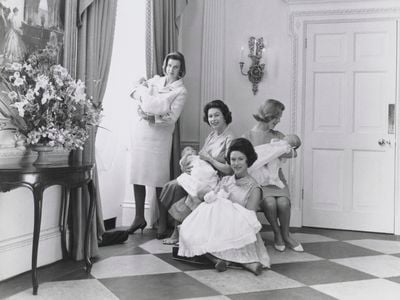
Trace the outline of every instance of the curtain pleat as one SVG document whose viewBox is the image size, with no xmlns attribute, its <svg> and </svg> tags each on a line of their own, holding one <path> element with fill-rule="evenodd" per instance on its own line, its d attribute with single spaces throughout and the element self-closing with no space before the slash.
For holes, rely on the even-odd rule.
<svg viewBox="0 0 400 300">
<path fill-rule="evenodd" d="M 85 82 L 87 95 L 92 98 L 94 103 L 101 103 L 105 92 L 111 60 L 116 14 L 117 0 L 78 0 L 78 7 L 77 57 L 77 65 L 76 72 L 78 78 Z M 73 257 L 78 260 L 83 258 L 84 235 L 84 231 L 86 227 L 86 218 L 88 211 L 88 192 L 86 188 L 76 189 L 71 196 L 75 198 L 71 201 L 72 229 L 73 230 L 72 253 Z M 98 252 L 98 241 L 105 231 L 103 221 L 100 194 L 98 190 L 98 179 L 97 170 L 95 167 L 94 174 L 94 181 L 97 187 L 96 216 L 96 221 L 92 229 L 91 250 L 91 256 L 96 256 Z M 95 163 L 95 154 L 94 149 L 96 133 L 96 129 L 92 128 L 90 132 L 90 137 L 86 143 L 83 151 L 74 151 L 71 155 L 72 160 L 76 162 Z"/>
</svg>

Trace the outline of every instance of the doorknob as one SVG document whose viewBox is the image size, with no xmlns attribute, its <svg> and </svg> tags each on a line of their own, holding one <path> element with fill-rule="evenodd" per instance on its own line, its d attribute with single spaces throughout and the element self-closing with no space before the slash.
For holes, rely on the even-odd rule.
<svg viewBox="0 0 400 300">
<path fill-rule="evenodd" d="M 378 140 L 378 144 L 381 146 L 386 145 L 384 144 L 391 145 L 391 141 L 390 140 L 386 140 L 382 138 Z"/>
</svg>

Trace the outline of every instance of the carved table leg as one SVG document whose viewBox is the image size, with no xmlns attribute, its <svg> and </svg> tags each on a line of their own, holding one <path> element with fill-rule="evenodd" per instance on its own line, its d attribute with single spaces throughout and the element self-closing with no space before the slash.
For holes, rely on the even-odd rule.
<svg viewBox="0 0 400 300">
<path fill-rule="evenodd" d="M 67 223 L 69 206 L 70 190 L 68 187 L 63 187 L 62 190 L 61 214 L 60 227 L 61 235 L 61 239 L 62 253 L 63 259 L 66 259 L 69 255 L 66 244 L 66 241 Z"/>
<path fill-rule="evenodd" d="M 86 271 L 89 275 L 90 274 L 92 265 L 92 263 L 90 259 L 89 246 L 91 231 L 92 224 L 94 221 L 93 219 L 95 210 L 96 200 L 96 190 L 92 179 L 88 183 L 88 188 L 90 200 L 89 212 L 88 213 L 86 228 L 85 237 L 84 251 L 86 267 Z"/>
<path fill-rule="evenodd" d="M 34 204 L 34 227 L 33 234 L 32 257 L 32 277 L 33 295 L 37 295 L 38 288 L 37 269 L 37 264 L 38 248 L 40 232 L 41 222 L 42 208 L 43 192 L 43 188 L 40 186 L 36 186 L 33 188 Z"/>
</svg>

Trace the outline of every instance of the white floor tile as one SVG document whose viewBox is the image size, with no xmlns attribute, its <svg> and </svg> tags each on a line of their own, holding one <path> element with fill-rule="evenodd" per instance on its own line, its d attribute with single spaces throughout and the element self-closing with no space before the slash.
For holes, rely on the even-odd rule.
<svg viewBox="0 0 400 300">
<path fill-rule="evenodd" d="M 400 276 L 400 258 L 392 256 L 386 255 L 379 255 L 375 256 L 371 256 L 355 257 L 340 259 L 332 259 L 332 261 L 345 266 L 367 273 L 381 278 L 388 277 Z"/>
<path fill-rule="evenodd" d="M 203 297 L 193 298 L 189 298 L 179 299 L 182 300 L 229 300 L 231 299 L 226 296 L 220 295 L 222 296 L 217 296 Z"/>
<path fill-rule="evenodd" d="M 377 240 L 375 239 L 363 239 L 361 240 L 357 240 L 345 241 L 348 243 L 380 252 L 387 254 L 393 254 L 400 253 L 400 241 Z"/>
<path fill-rule="evenodd" d="M 179 272 L 181 271 L 169 264 L 162 260 L 157 257 L 150 254 L 146 254 L 144 255 L 135 255 L 117 256 L 111 257 L 93 264 L 91 274 L 96 278 L 104 278 L 128 276 L 140 275 L 157 274 Z"/>
<path fill-rule="evenodd" d="M 265 270 L 261 275 L 257 276 L 245 270 L 229 269 L 224 272 L 217 272 L 213 270 L 192 271 L 186 272 L 186 274 L 225 295 L 240 293 L 254 292 L 295 287 L 304 286 L 300 283 L 270 270 Z"/>
<path fill-rule="evenodd" d="M 379 299 L 386 300 L 396 300 L 400 299 L 400 284 L 395 283 L 384 279 L 374 279 L 368 280 L 346 282 L 311 286 L 313 288 L 321 292 L 329 295 L 338 299 L 345 300 L 375 300 Z"/>
<path fill-rule="evenodd" d="M 108 300 L 119 299 L 114 294 L 97 280 L 95 279 L 90 279 L 86 280 L 67 281 L 55 282 L 47 282 L 39 285 L 38 295 L 34 296 L 31 288 L 7 298 L 9 300 L 23 300 L 27 299 L 38 300 L 68 300 L 72 299 L 76 300 L 85 299 Z"/>
<path fill-rule="evenodd" d="M 168 253 L 172 253 L 172 245 L 164 245 L 162 242 L 162 240 L 154 239 L 140 245 L 140 249 L 141 248 L 149 252 L 150 253 L 155 254 Z"/>
</svg>

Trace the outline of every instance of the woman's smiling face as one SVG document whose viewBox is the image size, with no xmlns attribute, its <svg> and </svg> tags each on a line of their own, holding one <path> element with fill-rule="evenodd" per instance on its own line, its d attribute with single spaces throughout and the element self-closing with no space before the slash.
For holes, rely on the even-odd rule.
<svg viewBox="0 0 400 300">
<path fill-rule="evenodd" d="M 210 108 L 208 111 L 208 122 L 212 129 L 218 131 L 218 132 L 222 132 L 225 129 L 227 125 L 223 114 L 220 109 L 216 108 Z"/>
<path fill-rule="evenodd" d="M 247 173 L 248 166 L 247 162 L 247 158 L 245 154 L 239 151 L 232 151 L 230 154 L 230 165 L 236 177 L 242 177 L 246 175 Z"/>
</svg>

